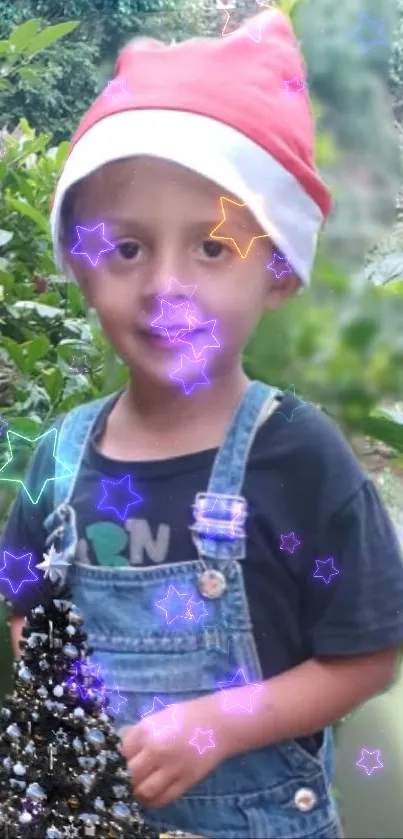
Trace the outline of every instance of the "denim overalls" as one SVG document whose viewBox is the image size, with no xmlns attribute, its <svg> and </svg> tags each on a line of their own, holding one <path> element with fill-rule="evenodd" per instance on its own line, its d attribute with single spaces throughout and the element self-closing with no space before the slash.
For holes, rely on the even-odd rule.
<svg viewBox="0 0 403 839">
<path fill-rule="evenodd" d="M 178 703 L 218 690 L 218 681 L 229 681 L 241 668 L 251 683 L 264 679 L 257 653 L 241 566 L 246 562 L 244 522 L 238 525 L 231 538 L 208 538 L 198 516 L 191 530 L 196 552 L 186 561 L 149 567 L 90 567 L 74 562 L 77 543 L 75 514 L 70 502 L 83 453 L 97 417 L 109 397 L 75 409 L 66 416 L 59 436 L 56 462 L 66 463 L 73 469 L 73 477 L 55 479 L 55 511 L 45 520 L 49 545 L 54 539 L 71 563 L 67 578 L 75 605 L 84 613 L 88 641 L 94 650 L 91 660 L 101 665 L 101 673 L 108 687 L 117 685 L 121 696 L 127 699 L 116 716 L 117 728 L 136 722 L 153 707 L 154 696 L 165 704 Z M 175 804 L 160 809 L 144 811 L 146 821 L 157 829 L 181 830 L 215 839 L 337 839 L 342 835 L 330 787 L 333 753 L 330 729 L 317 756 L 313 756 L 293 740 L 228 759 Z M 216 456 L 207 491 L 220 496 L 240 496 L 249 452 L 258 428 L 264 422 L 278 392 L 259 382 L 251 382 L 233 417 L 223 443 Z M 194 604 L 205 604 L 205 617 L 200 610 L 169 622 L 156 604 L 165 599 L 170 585 L 179 593 L 187 593 Z"/>
</svg>

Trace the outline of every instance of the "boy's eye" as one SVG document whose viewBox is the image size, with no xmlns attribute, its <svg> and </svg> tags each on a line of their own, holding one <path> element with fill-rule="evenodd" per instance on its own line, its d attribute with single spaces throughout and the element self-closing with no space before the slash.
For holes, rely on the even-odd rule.
<svg viewBox="0 0 403 839">
<path fill-rule="evenodd" d="M 219 242 L 211 239 L 207 239 L 203 241 L 202 246 L 206 256 L 210 258 L 216 258 L 220 256 L 224 251 L 229 250 Z"/>
<path fill-rule="evenodd" d="M 115 250 L 123 259 L 128 260 L 134 259 L 137 256 L 140 246 L 138 243 L 131 241 L 127 241 L 125 242 L 121 242 L 116 245 Z"/>
</svg>

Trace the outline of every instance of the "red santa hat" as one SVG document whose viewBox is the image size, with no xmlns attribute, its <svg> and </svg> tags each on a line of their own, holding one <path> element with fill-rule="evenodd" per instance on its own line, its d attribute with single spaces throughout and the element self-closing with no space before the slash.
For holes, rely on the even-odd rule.
<svg viewBox="0 0 403 839">
<path fill-rule="evenodd" d="M 85 115 L 76 131 L 55 193 L 51 215 L 52 233 L 57 264 L 64 269 L 60 237 L 60 219 L 62 203 L 68 188 L 109 162 L 138 155 L 150 155 L 180 164 L 217 184 L 225 197 L 235 196 L 247 205 L 260 225 L 287 259 L 304 285 L 308 284 L 319 231 L 331 208 L 331 195 L 317 174 L 314 159 L 314 128 L 302 58 L 288 18 L 276 9 L 269 9 L 246 22 L 228 36 L 230 12 L 222 11 L 225 25 L 221 37 L 189 40 L 157 49 L 150 44 L 126 45 L 118 59 L 114 78 L 101 93 Z"/>
</svg>

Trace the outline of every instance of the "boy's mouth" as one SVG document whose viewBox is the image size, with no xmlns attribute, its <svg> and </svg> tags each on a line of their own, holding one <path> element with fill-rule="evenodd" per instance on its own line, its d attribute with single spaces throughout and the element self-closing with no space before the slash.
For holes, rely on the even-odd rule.
<svg viewBox="0 0 403 839">
<path fill-rule="evenodd" d="M 176 347 L 180 342 L 181 337 L 190 331 L 189 324 L 177 324 L 173 326 L 172 323 L 164 327 L 155 327 L 151 326 L 147 329 L 142 331 L 143 336 L 149 341 L 170 347 Z M 204 330 L 192 330 L 192 336 L 203 331 Z"/>
</svg>

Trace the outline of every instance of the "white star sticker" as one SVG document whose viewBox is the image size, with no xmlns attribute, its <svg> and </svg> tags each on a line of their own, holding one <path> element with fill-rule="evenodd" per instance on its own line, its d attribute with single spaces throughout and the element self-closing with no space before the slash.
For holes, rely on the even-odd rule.
<svg viewBox="0 0 403 839">
<path fill-rule="evenodd" d="M 43 555 L 45 560 L 40 564 L 36 566 L 38 570 L 44 571 L 44 578 L 49 577 L 52 583 L 58 582 L 59 580 L 64 583 L 70 563 L 66 561 L 61 553 L 57 552 L 52 544 L 49 553 Z"/>
</svg>

